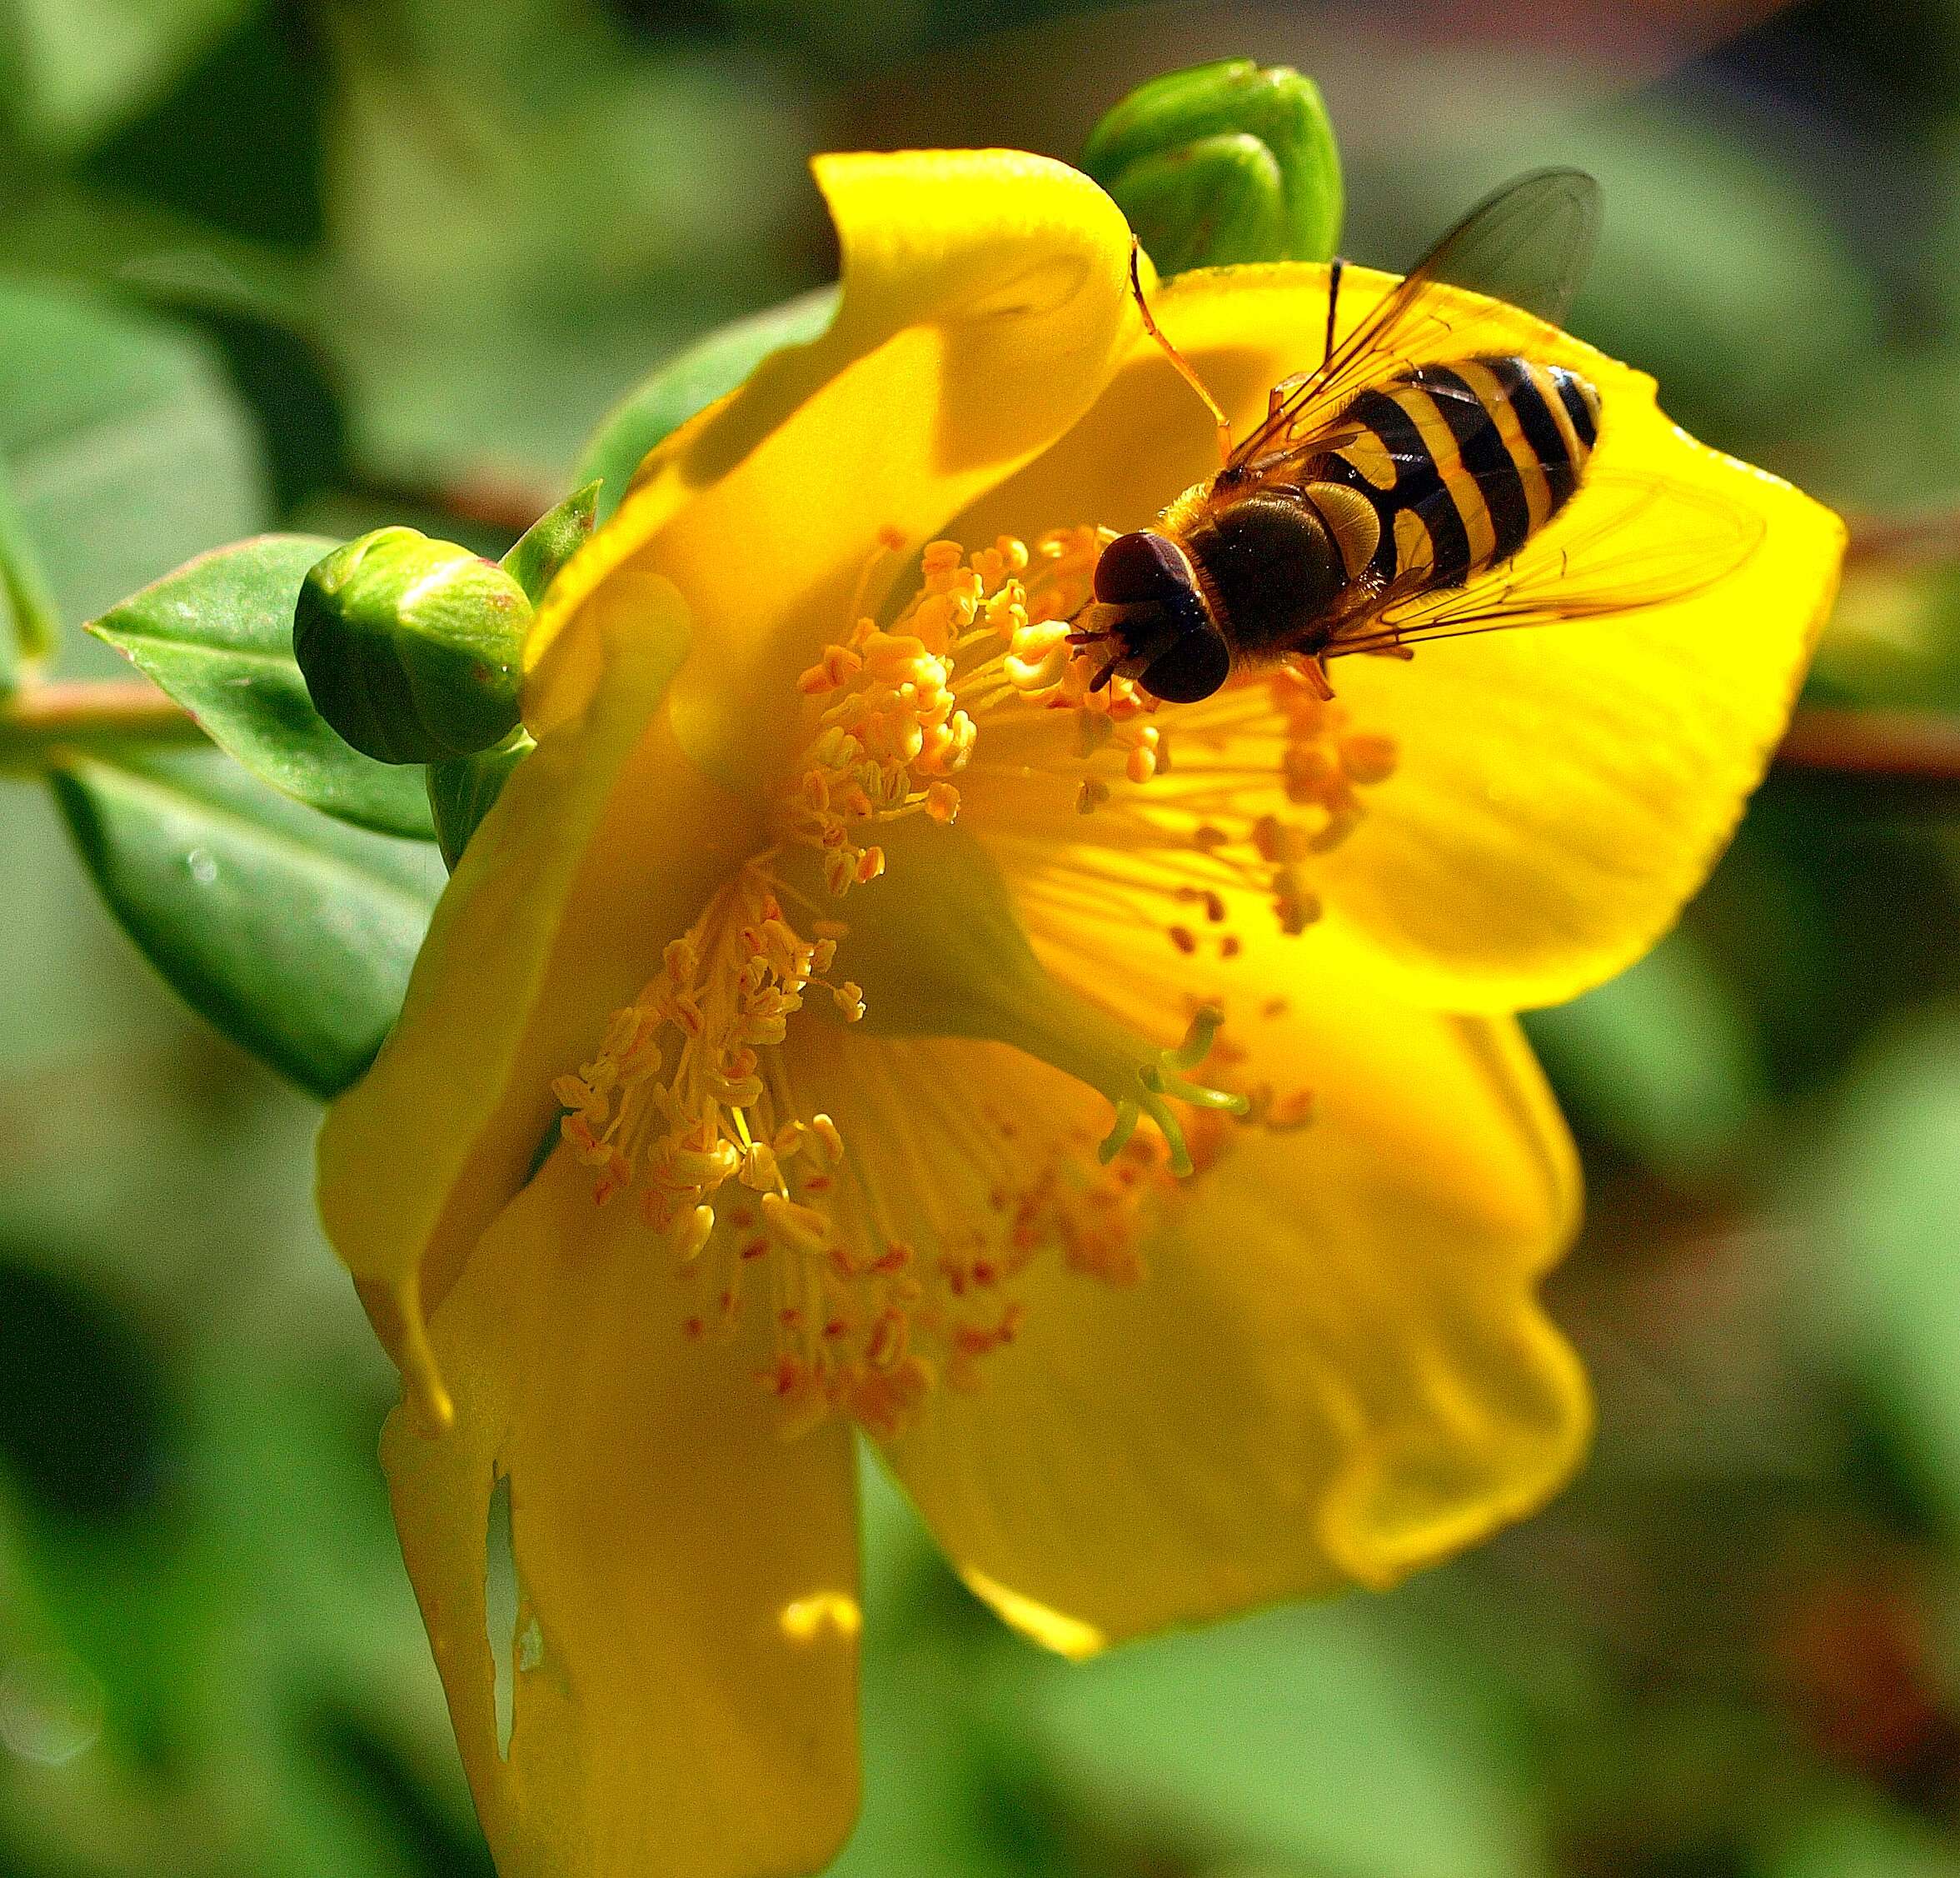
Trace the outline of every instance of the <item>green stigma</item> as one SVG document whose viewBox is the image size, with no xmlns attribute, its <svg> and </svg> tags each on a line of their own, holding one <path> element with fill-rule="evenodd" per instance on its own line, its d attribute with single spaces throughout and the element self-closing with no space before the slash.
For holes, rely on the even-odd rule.
<svg viewBox="0 0 1960 1878">
<path fill-rule="evenodd" d="M 1098 1146 L 1099 1161 L 1107 1166 L 1130 1140 L 1140 1119 L 1147 1114 L 1163 1135 L 1169 1151 L 1170 1171 L 1179 1178 L 1189 1177 L 1194 1168 L 1181 1126 L 1168 1103 L 1173 1099 L 1211 1111 L 1243 1116 L 1249 1111 L 1249 1098 L 1191 1081 L 1189 1076 L 1208 1056 L 1224 1016 L 1218 1007 L 1206 1005 L 1195 1012 L 1179 1045 L 1161 1051 L 1155 1061 L 1137 1071 L 1138 1093 L 1119 1100 L 1113 1127 Z"/>
</svg>

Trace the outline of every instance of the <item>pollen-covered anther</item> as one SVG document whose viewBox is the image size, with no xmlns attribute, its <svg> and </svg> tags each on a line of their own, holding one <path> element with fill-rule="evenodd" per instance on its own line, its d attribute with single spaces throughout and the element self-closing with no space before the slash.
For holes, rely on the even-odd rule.
<svg viewBox="0 0 1960 1878">
<path fill-rule="evenodd" d="M 1023 693 L 1036 694 L 1058 688 L 1072 656 L 1067 623 L 1059 619 L 1030 623 L 1016 630 L 1003 665 L 1010 681 Z"/>
<path fill-rule="evenodd" d="M 952 687 L 951 621 L 928 621 L 939 649 L 918 631 L 882 632 L 869 618 L 859 620 L 845 644 L 831 646 L 799 682 L 805 693 L 830 697 L 818 722 L 796 786 L 785 807 L 785 834 L 824 853 L 825 886 L 839 897 L 878 877 L 884 867 L 883 852 L 858 832 L 867 825 L 920 812 L 944 823 L 957 812 L 958 797 L 945 781 L 966 767 L 977 735 L 972 717 L 959 707 Z"/>
<path fill-rule="evenodd" d="M 1358 792 L 1388 782 L 1396 771 L 1399 753 L 1394 740 L 1384 733 L 1350 728 L 1344 707 L 1322 696 L 1309 677 L 1290 667 L 1283 667 L 1269 681 L 1269 697 L 1284 726 L 1285 741 L 1280 767 L 1286 798 L 1294 807 L 1320 811 L 1323 820 L 1307 837 L 1311 852 L 1325 852 L 1348 838 L 1362 822 L 1365 809 Z"/>
<path fill-rule="evenodd" d="M 696 1259 L 706 1246 L 716 1221 L 713 1208 L 701 1203 L 686 1215 L 673 1238 L 673 1248 L 679 1261 L 685 1265 Z"/>
<path fill-rule="evenodd" d="M 764 1226 L 780 1243 L 795 1251 L 814 1253 L 824 1251 L 831 1236 L 831 1226 L 824 1215 L 809 1206 L 797 1203 L 778 1191 L 764 1194 L 760 1206 Z"/>
<path fill-rule="evenodd" d="M 1298 869 L 1289 865 L 1276 869 L 1273 882 L 1273 899 L 1275 913 L 1282 932 L 1289 937 L 1297 937 L 1322 917 L 1323 907 L 1319 897 L 1306 886 Z"/>
<path fill-rule="evenodd" d="M 915 814 L 942 827 L 970 808 L 985 836 L 1000 825 L 1002 778 L 1045 792 L 1068 841 L 1126 855 L 1097 882 L 1104 899 L 1155 894 L 1174 942 L 1194 959 L 1235 956 L 1244 890 L 1269 897 L 1283 927 L 1297 932 L 1319 911 L 1304 876 L 1314 856 L 1357 812 L 1358 792 L 1390 774 L 1394 745 L 1356 730 L 1286 672 L 1221 694 L 1240 718 L 1257 708 L 1271 767 L 1262 772 L 1195 708 L 1166 707 L 1069 643 L 1070 622 L 1087 599 L 1105 534 L 1078 528 L 1026 547 L 1007 537 L 975 552 L 935 542 L 921 553 L 920 590 L 887 626 L 867 613 L 868 573 L 847 631 L 801 674 L 806 736 L 778 794 L 770 846 L 715 896 L 634 1003 L 614 1016 L 594 1058 L 556 1083 L 566 1141 L 592 1168 L 596 1200 L 630 1189 L 660 1257 L 690 1295 L 675 1319 L 692 1339 L 732 1340 L 744 1324 L 767 1337 L 759 1379 L 781 1401 L 786 1434 L 840 1415 L 883 1436 L 901 1431 L 935 1385 L 970 1387 L 1020 1331 L 1020 1278 L 1042 1256 L 1110 1285 L 1136 1283 L 1155 1211 L 1173 1182 L 1222 1151 L 1249 1109 L 1269 1126 L 1296 1125 L 1304 1100 L 1216 1087 L 1196 1076 L 1217 1040 L 1218 1010 L 1198 1006 L 1181 1042 L 1156 1052 L 1123 1036 L 1093 1081 L 1117 1101 L 1115 1123 L 1099 1147 L 1086 1121 L 1023 1111 L 984 1114 L 955 1076 L 934 1099 L 935 1126 L 970 1129 L 957 1147 L 852 1156 L 835 1121 L 799 1103 L 785 1045 L 814 990 L 848 1023 L 865 1016 L 863 988 L 832 974 L 849 961 L 847 924 L 810 914 L 787 851 L 809 849 L 834 896 L 870 887 L 909 851 L 884 825 Z M 860 1127 L 905 1133 L 906 1103 L 887 1100 Z M 1036 839 L 1040 808 L 1014 822 L 1017 839 Z M 1000 763 L 974 772 L 982 732 Z"/>
</svg>

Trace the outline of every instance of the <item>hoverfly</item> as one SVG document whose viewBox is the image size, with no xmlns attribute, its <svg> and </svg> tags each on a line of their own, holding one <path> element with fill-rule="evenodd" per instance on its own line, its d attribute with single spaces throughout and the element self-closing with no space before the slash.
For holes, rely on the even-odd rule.
<svg viewBox="0 0 1960 1878">
<path fill-rule="evenodd" d="M 1363 651 L 1409 657 L 1415 642 L 1512 627 L 1598 617 L 1686 597 L 1736 571 L 1762 537 L 1756 518 L 1655 478 L 1588 471 L 1603 415 L 1600 392 L 1578 372 L 1518 353 L 1510 307 L 1561 324 L 1590 257 L 1599 221 L 1598 185 L 1583 172 L 1551 168 L 1514 180 L 1469 212 L 1344 340 L 1335 342 L 1341 262 L 1333 262 L 1323 363 L 1273 386 L 1264 422 L 1234 447 L 1226 417 L 1151 317 L 1132 255 L 1132 284 L 1145 327 L 1219 422 L 1223 467 L 1171 502 L 1152 527 L 1120 536 L 1103 550 L 1072 642 L 1107 651 L 1095 687 L 1123 675 L 1165 702 L 1195 702 L 1239 672 L 1289 660 L 1330 697 L 1324 662 Z M 1503 307 L 1463 300 L 1463 287 Z"/>
</svg>

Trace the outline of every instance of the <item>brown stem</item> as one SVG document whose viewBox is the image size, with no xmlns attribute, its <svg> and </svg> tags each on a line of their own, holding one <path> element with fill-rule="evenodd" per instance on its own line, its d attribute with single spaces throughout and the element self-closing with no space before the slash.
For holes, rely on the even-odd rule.
<svg viewBox="0 0 1960 1878">
<path fill-rule="evenodd" d="M 1853 566 L 1889 562 L 1907 566 L 1951 560 L 1960 554 L 1960 505 L 1947 504 L 1905 513 L 1853 516 L 1846 562 Z"/>
<path fill-rule="evenodd" d="M 195 720 L 154 687 L 142 680 L 32 682 L 0 704 L 0 770 L 32 773 L 43 767 L 50 754 L 62 748 L 87 747 L 107 742 L 196 743 L 205 738 Z"/>
<path fill-rule="evenodd" d="M 1960 718 L 1933 712 L 1850 709 L 1817 707 L 1798 711 L 1774 758 L 1774 769 L 1780 774 L 1836 777 L 1870 781 L 1960 786 Z"/>
<path fill-rule="evenodd" d="M 559 498 L 548 490 L 518 478 L 501 477 L 487 472 L 442 487 L 382 478 L 367 478 L 358 483 L 357 493 L 381 506 L 450 516 L 516 539 Z"/>
</svg>

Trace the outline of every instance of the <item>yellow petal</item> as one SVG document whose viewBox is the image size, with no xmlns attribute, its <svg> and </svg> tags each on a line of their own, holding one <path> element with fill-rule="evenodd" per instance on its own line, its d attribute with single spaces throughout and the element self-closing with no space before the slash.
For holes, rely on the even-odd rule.
<svg viewBox="0 0 1960 1878">
<path fill-rule="evenodd" d="M 689 752 L 731 787 L 754 789 L 767 780 L 757 769 L 790 761 L 795 675 L 848 625 L 850 596 L 883 531 L 914 552 L 960 509 L 1071 426 L 1094 399 L 1136 325 L 1127 288 L 1129 232 L 1115 206 L 1079 172 L 1040 157 L 996 150 L 823 157 L 815 167 L 840 235 L 844 292 L 836 322 L 823 338 L 768 360 L 741 390 L 676 434 L 651 455 L 619 511 L 554 584 L 526 649 L 532 667 L 546 664 L 615 569 L 630 566 L 670 576 L 683 590 L 697 624 L 695 648 L 676 688 L 677 718 Z"/>
<path fill-rule="evenodd" d="M 841 1842 L 856 1809 L 855 1465 L 851 1436 L 839 1425 L 785 1442 L 751 1347 L 685 1340 L 671 1282 L 630 1204 L 596 1210 L 588 1174 L 561 1153 L 496 1222 L 430 1326 L 436 1355 L 454 1386 L 457 1419 L 447 1436 L 431 1435 L 404 1406 L 392 1417 L 383 1443 L 401 1543 L 432 1642 L 477 1806 L 502 1878 L 747 1878 L 816 1870 Z M 486 1536 L 495 1480 L 506 1476 L 519 1603 L 506 1664 L 508 1750 L 500 1750 L 496 1666 L 486 1621 Z"/>
<path fill-rule="evenodd" d="M 1631 962 L 1670 924 L 1725 843 L 1780 732 L 1834 588 L 1843 534 L 1838 519 L 1786 484 L 1693 442 L 1658 412 L 1650 379 L 1520 314 L 1479 332 L 1485 349 L 1505 343 L 1580 371 L 1605 397 L 1595 472 L 1662 477 L 1759 516 L 1767 535 L 1746 567 L 1697 597 L 1633 614 L 1423 646 L 1411 663 L 1351 657 L 1332 668 L 1336 688 L 1359 727 L 1392 736 L 1400 755 L 1394 777 L 1369 793 L 1365 820 L 1314 877 L 1333 916 L 1403 996 L 1449 1009 L 1510 1009 L 1568 997 Z M 1131 527 L 1217 466 L 1209 419 L 1160 356 L 1141 344 L 1088 417 L 1057 447 L 952 526 L 962 540 L 1084 521 Z M 1324 269 L 1275 267 L 1182 275 L 1156 297 L 1163 325 L 1242 427 L 1263 412 L 1267 387 L 1318 358 L 1326 306 Z M 1343 320 L 1358 319 L 1386 279 L 1350 269 L 1343 282 Z M 1175 707 L 1160 721 L 1175 735 Z"/>
<path fill-rule="evenodd" d="M 1315 1119 L 1291 1132 L 1240 1130 L 1225 1158 L 1181 1186 L 1145 1256 L 1150 1275 L 1135 1287 L 1109 1290 L 1044 1261 L 1029 1276 L 1026 1311 L 1014 1345 L 991 1356 L 973 1394 L 938 1393 L 889 1457 L 958 1569 L 1011 1622 L 1065 1652 L 1350 1582 L 1383 1586 L 1535 1508 L 1569 1476 L 1588 1436 L 1589 1401 L 1577 1359 L 1537 1303 L 1534 1284 L 1573 1229 L 1577 1186 L 1569 1142 L 1526 1047 L 1509 1022 L 1408 1013 L 1337 980 L 1294 1012 L 1225 1032 L 1253 1046 L 1244 1075 L 1313 1087 Z M 1083 1098 L 1050 1072 L 1031 1065 L 1006 1089 L 997 1058 L 976 1051 L 966 1086 L 1017 1112 L 1049 1116 Z"/>
<path fill-rule="evenodd" d="M 745 815 L 679 759 L 661 701 L 686 642 L 686 617 L 671 587 L 633 575 L 612 582 L 594 607 L 579 668 L 562 667 L 536 751 L 516 769 L 450 882 L 416 967 L 402 1016 L 367 1076 L 331 1108 L 319 1139 L 318 1201 L 330 1239 L 360 1282 L 378 1328 L 436 1421 L 444 1409 L 420 1331 L 486 1226 L 525 1178 L 558 1116 L 550 1083 L 590 1053 L 597 1019 L 631 997 L 656 967 L 662 946 L 691 919 L 749 834 Z"/>
<path fill-rule="evenodd" d="M 443 1405 L 419 1326 L 526 1171 L 556 1117 L 548 1086 L 590 1051 L 597 1019 L 632 996 L 732 864 L 762 847 L 752 806 L 774 768 L 794 757 L 795 673 L 841 624 L 850 590 L 880 527 L 893 524 L 915 541 L 1067 427 L 1086 406 L 1126 337 L 1126 230 L 1106 197 L 1064 165 L 1004 152 L 824 158 L 819 173 L 838 218 L 847 282 L 838 322 L 824 340 L 784 356 L 651 459 L 637 491 L 555 585 L 534 635 L 524 710 L 539 743 L 471 844 L 423 951 L 402 1021 L 368 1078 L 337 1106 L 322 1137 L 320 1199 L 329 1235 L 357 1278 L 374 1320 L 438 1421 Z"/>
</svg>

